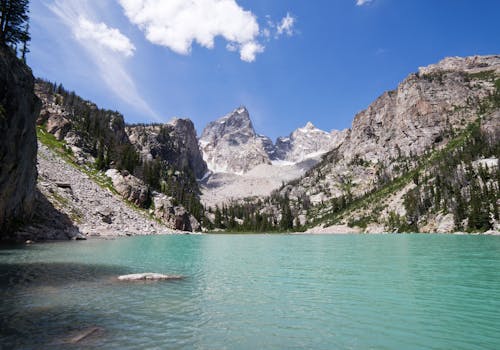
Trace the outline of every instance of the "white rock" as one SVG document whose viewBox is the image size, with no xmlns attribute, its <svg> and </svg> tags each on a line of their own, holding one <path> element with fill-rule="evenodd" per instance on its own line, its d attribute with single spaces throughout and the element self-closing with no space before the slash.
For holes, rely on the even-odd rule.
<svg viewBox="0 0 500 350">
<path fill-rule="evenodd" d="M 118 279 L 120 281 L 148 281 L 169 280 L 176 280 L 181 279 L 184 277 L 177 275 L 168 275 L 157 273 L 138 273 L 136 274 L 131 274 L 119 276 Z"/>
</svg>

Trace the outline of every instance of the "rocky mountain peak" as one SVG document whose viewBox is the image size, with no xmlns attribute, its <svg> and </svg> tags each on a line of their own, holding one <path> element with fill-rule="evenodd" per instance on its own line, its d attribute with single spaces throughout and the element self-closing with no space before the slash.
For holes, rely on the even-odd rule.
<svg viewBox="0 0 500 350">
<path fill-rule="evenodd" d="M 269 164 L 271 160 L 295 163 L 314 158 L 319 160 L 319 156 L 342 143 L 345 137 L 345 132 L 331 133 L 318 129 L 311 121 L 307 122 L 305 126 L 297 129 L 287 137 L 279 137 L 274 145 L 269 137 L 256 134 L 248 110 L 244 107 L 239 107 L 230 113 L 211 123 L 205 128 L 199 141 L 203 156 L 209 167 L 213 172 L 244 173 L 261 164 Z"/>
<path fill-rule="evenodd" d="M 426 67 L 419 67 L 419 75 L 423 75 L 441 72 L 470 72 L 472 73 L 487 70 L 495 70 L 496 72 L 500 72 L 500 55 L 492 55 L 488 56 L 481 56 L 459 57 L 449 57 L 445 58 L 436 64 L 432 64 Z"/>
<path fill-rule="evenodd" d="M 335 147 L 338 147 L 339 143 L 343 142 L 344 137 L 344 133 L 335 132 L 329 133 L 317 128 L 309 121 L 304 127 L 297 129 L 290 134 L 289 137 L 281 137 L 277 139 L 276 144 L 275 159 L 297 163 L 309 158 L 313 158 L 329 151 Z"/>
<path fill-rule="evenodd" d="M 301 129 L 311 130 L 316 129 L 316 128 L 312 122 L 308 121 L 304 127 Z"/>
<path fill-rule="evenodd" d="M 244 107 L 239 107 L 230 113 L 211 123 L 205 128 L 200 139 L 215 141 L 213 140 L 222 136 L 227 138 L 242 139 L 254 138 L 256 134 L 247 109 Z"/>
<path fill-rule="evenodd" d="M 215 172 L 244 173 L 256 166 L 260 164 L 270 164 L 270 159 L 265 147 L 269 147 L 267 140 L 257 135 L 252 124 L 248 111 L 245 107 L 239 107 L 230 113 L 213 122 L 209 123 L 203 132 L 199 142 L 203 157 L 207 164 L 209 169 Z"/>
</svg>

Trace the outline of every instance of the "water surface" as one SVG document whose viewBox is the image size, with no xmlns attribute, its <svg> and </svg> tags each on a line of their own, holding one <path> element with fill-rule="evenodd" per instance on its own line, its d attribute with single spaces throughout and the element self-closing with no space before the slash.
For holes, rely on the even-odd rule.
<svg viewBox="0 0 500 350">
<path fill-rule="evenodd" d="M 241 235 L 207 235 L 203 236 L 155 236 L 67 243 L 38 244 L 21 249 L 7 248 L 0 249 L 0 348 L 67 349 L 304 349 L 500 349 L 500 237 L 428 235 L 335 235 L 331 236 Z M 185 280 L 153 283 L 125 283 L 116 281 L 116 275 L 148 271 L 184 275 Z M 97 327 L 98 331 L 77 344 L 68 344 L 70 339 L 89 327 Z"/>
</svg>

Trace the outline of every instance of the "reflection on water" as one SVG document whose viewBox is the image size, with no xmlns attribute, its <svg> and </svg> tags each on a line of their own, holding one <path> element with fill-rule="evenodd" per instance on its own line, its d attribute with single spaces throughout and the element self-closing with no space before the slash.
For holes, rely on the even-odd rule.
<svg viewBox="0 0 500 350">
<path fill-rule="evenodd" d="M 373 348 L 396 349 L 500 349 L 500 277 L 500 239 L 496 237 L 470 237 L 409 235 L 368 236 L 230 236 L 205 236 L 140 237 L 110 241 L 96 241 L 35 245 L 20 249 L 11 247 L 0 249 L 0 342 L 2 348 L 65 349 L 91 348 L 120 349 L 169 348 L 234 349 L 275 348 L 360 349 Z M 138 272 L 156 272 L 188 276 L 184 280 L 149 283 L 122 283 L 115 279 L 119 275 Z"/>
</svg>

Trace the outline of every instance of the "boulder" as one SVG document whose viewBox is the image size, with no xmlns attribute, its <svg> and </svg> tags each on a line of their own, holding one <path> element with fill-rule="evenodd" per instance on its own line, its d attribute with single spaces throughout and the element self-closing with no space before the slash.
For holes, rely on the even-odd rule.
<svg viewBox="0 0 500 350">
<path fill-rule="evenodd" d="M 177 230 L 191 232 L 195 231 L 197 232 L 201 231 L 201 226 L 197 219 L 192 215 L 182 206 L 174 206 L 172 198 L 155 192 L 153 195 L 154 211 L 153 213 L 154 217 L 160 220 L 168 226 Z"/>
<path fill-rule="evenodd" d="M 140 207 L 146 207 L 149 203 L 150 197 L 148 188 L 141 180 L 127 172 L 121 172 L 115 169 L 111 169 L 106 172 L 106 175 L 112 180 L 113 186 L 116 190 L 123 198 L 136 205 Z"/>
<path fill-rule="evenodd" d="M 157 273 L 138 273 L 136 274 L 131 274 L 119 276 L 118 279 L 120 281 L 149 281 L 170 280 L 176 280 L 183 279 L 183 276 L 175 275 L 168 275 Z"/>
<path fill-rule="evenodd" d="M 58 140 L 62 140 L 71 129 L 71 124 L 69 120 L 61 114 L 52 114 L 47 118 L 46 129 L 47 131 L 55 136 Z"/>
<path fill-rule="evenodd" d="M 99 207 L 101 208 L 97 208 L 96 213 L 97 214 L 101 217 L 102 221 L 107 224 L 111 224 L 113 222 L 113 218 L 114 214 L 112 210 L 108 207 Z"/>
</svg>

